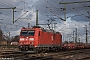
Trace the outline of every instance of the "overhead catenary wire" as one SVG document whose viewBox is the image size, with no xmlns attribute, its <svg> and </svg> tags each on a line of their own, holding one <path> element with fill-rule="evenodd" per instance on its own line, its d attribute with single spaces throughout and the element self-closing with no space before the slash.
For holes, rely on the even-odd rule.
<svg viewBox="0 0 90 60">
<path fill-rule="evenodd" d="M 78 15 L 71 16 L 72 17 L 79 16 L 85 16 L 85 17 L 90 19 L 90 17 L 89 16 L 84 14 L 84 13 L 81 12 L 76 9 L 75 8 L 74 6 L 73 8 L 69 8 L 71 9 L 69 10 L 76 11 L 77 14 L 78 12 Z M 68 19 L 70 16 L 67 17 Z"/>
<path fill-rule="evenodd" d="M 17 8 L 16 10 L 20 10 L 21 10 L 21 13 L 23 9 L 23 11 L 28 12 L 24 9 Z M 19 18 L 20 19 L 20 17 L 22 17 L 24 15 L 26 14 L 24 14 L 22 15 L 18 18 L 14 21 L 16 22 Z M 18 11 L 14 11 L 16 12 Z M 8 2 L 8 4 L 9 4 L 9 3 Z M 11 5 L 11 4 L 10 3 L 10 5 Z M 29 8 L 30 8 L 30 7 L 29 6 Z M 7 16 L 8 16 L 8 15 L 7 14 Z"/>
<path fill-rule="evenodd" d="M 54 11 L 53 11 L 50 9 L 49 9 L 51 13 L 53 13 L 55 16 L 64 21 L 66 21 L 66 16 L 65 14 L 65 19 L 61 18 L 61 17 L 54 13 Z M 48 2 L 49 1 L 43 0 L 46 2 L 50 5 L 56 9 L 57 9 L 55 6 Z M 58 8 L 62 10 L 61 11 L 65 10 L 65 8 Z M 48 8 L 50 7 L 45 7 Z M 59 11 L 60 11 L 60 10 L 59 9 Z"/>
<path fill-rule="evenodd" d="M 72 4 L 81 3 L 85 3 L 90 2 L 90 1 L 81 1 L 77 2 L 61 2 L 58 4 Z"/>
<path fill-rule="evenodd" d="M 6 5 L 6 4 L 1 2 L 0 3 L 4 4 L 4 6 L 3 7 L 6 6 L 7 8 L 15 7 L 15 6 L 5 1 L 8 4 Z M 23 11 L 27 11 L 21 8 L 20 7 L 18 8 L 18 7 L 16 7 L 17 10 L 23 10 Z M 9 6 L 9 5 L 11 5 Z M 10 7 L 10 6 L 12 6 Z M 2 5 L 1 6 L 2 6 Z"/>
<path fill-rule="evenodd" d="M 27 13 L 29 11 L 27 11 L 18 18 L 13 22 L 15 22 Z"/>
<path fill-rule="evenodd" d="M 16 25 L 4 22 L 1 23 L 3 24 L 1 24 L 3 28 L 3 29 L 0 30 L 6 31 L 11 30 L 10 31 L 12 30 L 13 32 L 15 29 L 17 29 L 15 30 L 20 29 L 21 26 L 21 28 L 24 27 L 24 26 L 17 25 L 15 24 Z M 13 26 L 12 27 L 12 25 L 13 25 Z M 16 27 L 16 28 L 15 28 L 15 27 Z M 8 29 L 8 30 L 7 30 L 7 29 Z"/>
<path fill-rule="evenodd" d="M 0 2 L 0 6 L 7 7 L 9 7 L 9 5 L 7 5 L 4 3 Z"/>
<path fill-rule="evenodd" d="M 30 4 L 24 1 L 20 1 L 27 5 L 27 7 L 31 9 L 31 7 L 27 4 Z"/>
<path fill-rule="evenodd" d="M 89 16 L 90 16 L 90 12 L 88 11 L 87 7 L 90 7 L 90 6 L 86 6 L 84 5 L 83 5 L 85 9 L 86 7 L 86 10 Z"/>
<path fill-rule="evenodd" d="M 53 9 L 49 9 L 52 14 L 53 14 L 60 19 L 64 21 L 66 21 L 66 20 L 55 14 L 52 10 Z M 47 6 L 47 8 L 48 8 L 48 7 Z"/>
<path fill-rule="evenodd" d="M 79 4 L 82 5 L 84 7 L 88 15 L 88 18 L 90 16 L 90 12 L 88 11 L 87 7 L 90 7 L 90 6 L 87 6 L 83 4 Z M 81 13 L 81 12 L 80 11 L 80 13 Z"/>
<path fill-rule="evenodd" d="M 77 14 L 80 14 L 90 19 L 90 17 L 85 15 L 85 14 L 82 13 L 78 11 L 74 8 L 71 8 L 77 12 L 79 13 Z"/>
<path fill-rule="evenodd" d="M 2 21 L 4 22 L 0 22 L 2 25 L 11 25 L 16 26 L 23 27 L 23 26 L 15 24 L 13 24 L 8 22 Z"/>
<path fill-rule="evenodd" d="M 55 12 L 54 11 L 54 13 L 55 13 Z"/>
<path fill-rule="evenodd" d="M 9 27 L 8 26 L 9 24 L 10 29 L 13 29 L 13 26 L 15 26 L 17 30 L 17 27 L 25 27 L 17 24 L 13 24 L 9 22 L 5 21 L 7 22 L 3 21 L 1 21 L 0 23 L 3 27 L 4 25 L 4 29 L 1 30 L 3 30 Z"/>
<path fill-rule="evenodd" d="M 6 3 L 11 6 L 15 6 L 11 4 L 6 1 L 3 1 Z M 23 10 L 24 9 L 16 8 L 19 10 Z M 26 11 L 25 8 L 24 11 Z M 9 7 L 8 5 L 7 7 Z M 7 14 L 7 16 L 8 16 L 8 15 Z"/>
<path fill-rule="evenodd" d="M 10 5 L 12 6 L 10 7 L 15 7 L 15 6 L 4 0 L 3 1 L 5 2 Z"/>
<path fill-rule="evenodd" d="M 44 0 L 45 2 L 52 6 L 52 7 L 45 6 L 47 7 L 45 8 L 49 7 L 47 8 L 53 8 L 58 10 L 56 11 L 62 11 L 66 9 L 62 8 L 58 8 L 56 7 L 52 4 L 45 0 Z M 55 1 L 54 2 L 55 4 Z"/>
<path fill-rule="evenodd" d="M 90 1 L 81 1 L 77 2 L 61 2 L 58 4 L 70 4 L 81 3 L 85 3 L 90 2 Z M 89 16 L 86 16 L 86 15 L 76 10 L 74 10 L 80 13 L 78 14 L 80 14 L 88 18 L 90 18 L 89 11 L 86 10 Z M 75 9 L 74 7 L 73 9 Z M 84 7 L 85 9 L 85 6 Z"/>
<path fill-rule="evenodd" d="M 44 1 L 53 7 L 56 8 L 55 6 L 48 2 L 49 1 L 44 0 Z"/>
</svg>

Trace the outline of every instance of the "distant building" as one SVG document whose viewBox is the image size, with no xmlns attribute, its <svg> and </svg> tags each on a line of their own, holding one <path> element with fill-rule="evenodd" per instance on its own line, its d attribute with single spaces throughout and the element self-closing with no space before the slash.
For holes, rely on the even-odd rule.
<svg viewBox="0 0 90 60">
<path fill-rule="evenodd" d="M 18 42 L 11 42 L 11 45 L 18 45 Z"/>
<path fill-rule="evenodd" d="M 7 41 L 2 41 L 1 40 L 0 45 L 7 45 Z"/>
</svg>

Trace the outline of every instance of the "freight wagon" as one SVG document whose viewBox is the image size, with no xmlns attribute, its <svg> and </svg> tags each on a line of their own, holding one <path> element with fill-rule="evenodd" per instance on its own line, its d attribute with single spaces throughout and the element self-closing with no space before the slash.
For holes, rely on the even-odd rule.
<svg viewBox="0 0 90 60">
<path fill-rule="evenodd" d="M 90 43 L 86 43 L 88 44 L 84 43 L 80 42 L 82 43 L 78 42 L 80 43 L 76 42 L 78 43 L 74 43 L 66 42 L 68 43 L 63 43 L 62 48 L 64 50 L 68 50 L 81 49 L 90 49 Z"/>
</svg>

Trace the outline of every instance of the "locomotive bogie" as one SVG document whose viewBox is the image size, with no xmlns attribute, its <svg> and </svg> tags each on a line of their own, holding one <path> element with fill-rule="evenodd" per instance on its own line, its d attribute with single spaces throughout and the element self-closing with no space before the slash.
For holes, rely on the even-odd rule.
<svg viewBox="0 0 90 60">
<path fill-rule="evenodd" d="M 31 46 L 26 45 L 22 46 L 19 46 L 19 50 L 24 51 L 26 51 L 31 50 L 31 51 L 35 49 L 34 46 Z"/>
</svg>

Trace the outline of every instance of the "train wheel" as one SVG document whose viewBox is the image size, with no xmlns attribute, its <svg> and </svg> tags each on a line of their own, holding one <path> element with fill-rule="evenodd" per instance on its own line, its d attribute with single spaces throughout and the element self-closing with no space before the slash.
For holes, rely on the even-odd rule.
<svg viewBox="0 0 90 60">
<path fill-rule="evenodd" d="M 39 51 L 37 50 L 35 50 L 35 53 L 39 53 Z"/>
<path fill-rule="evenodd" d="M 21 50 L 20 46 L 19 45 L 18 48 L 20 52 Z"/>
<path fill-rule="evenodd" d="M 26 46 L 25 49 L 25 51 L 28 51 L 28 46 Z"/>
<path fill-rule="evenodd" d="M 21 51 L 20 47 L 19 50 L 20 51 Z"/>
<path fill-rule="evenodd" d="M 37 48 L 33 50 L 36 52 L 34 53 L 40 53 L 39 49 Z"/>
</svg>

